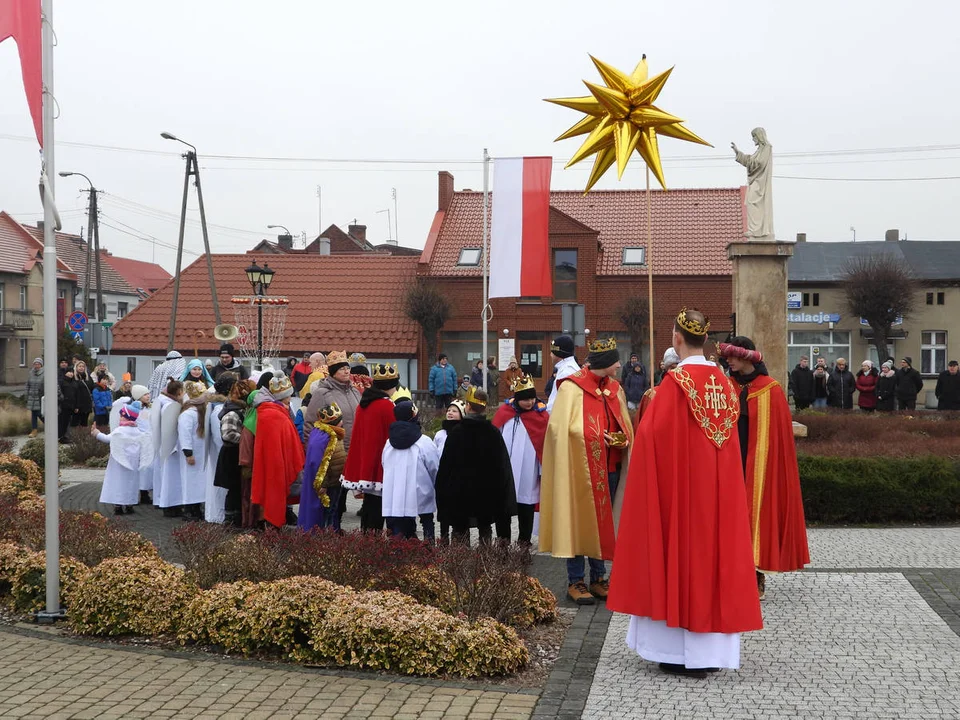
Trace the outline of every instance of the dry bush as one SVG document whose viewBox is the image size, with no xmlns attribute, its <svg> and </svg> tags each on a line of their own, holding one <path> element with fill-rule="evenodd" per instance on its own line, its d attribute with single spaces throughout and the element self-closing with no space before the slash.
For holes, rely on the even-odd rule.
<svg viewBox="0 0 960 720">
<path fill-rule="evenodd" d="M 26 435 L 32 430 L 31 413 L 26 407 L 5 401 L 0 401 L 0 435 L 5 437 Z"/>
<path fill-rule="evenodd" d="M 827 413 L 800 413 L 796 419 L 808 427 L 808 438 L 797 438 L 797 452 L 818 457 L 920 457 L 929 455 L 960 459 L 960 415 L 953 413 L 921 413 L 912 415 L 880 413 L 857 413 L 836 411 Z"/>
</svg>

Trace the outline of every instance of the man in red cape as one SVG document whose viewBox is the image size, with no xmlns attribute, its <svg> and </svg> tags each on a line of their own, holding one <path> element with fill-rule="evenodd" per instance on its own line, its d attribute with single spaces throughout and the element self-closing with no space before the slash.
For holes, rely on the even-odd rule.
<svg viewBox="0 0 960 720">
<path fill-rule="evenodd" d="M 677 368 L 665 375 L 650 406 L 644 414 L 636 434 L 623 503 L 607 605 L 613 611 L 631 615 L 626 643 L 644 659 L 658 663 L 664 672 L 704 677 L 707 671 L 739 667 L 740 633 L 763 628 L 751 557 L 748 516 L 736 425 L 740 407 L 736 390 L 717 365 L 702 356 L 709 323 L 699 311 L 683 309 L 677 319 L 672 340 L 681 360 Z"/>
<path fill-rule="evenodd" d="M 791 414 L 782 386 L 769 376 L 760 354 L 750 338 L 739 336 L 719 345 L 720 355 L 726 359 L 740 399 L 741 411 L 738 427 L 752 539 L 752 548 L 760 600 L 765 596 L 765 572 L 786 572 L 798 570 L 810 562 Z"/>
<path fill-rule="evenodd" d="M 264 520 L 276 527 L 283 527 L 286 521 L 288 490 L 304 467 L 304 454 L 302 442 L 290 414 L 289 404 L 294 388 L 289 379 L 281 375 L 270 380 L 268 388 L 270 394 L 276 402 L 263 402 L 258 406 L 254 447 L 251 493 L 251 503 L 262 507 Z"/>
</svg>

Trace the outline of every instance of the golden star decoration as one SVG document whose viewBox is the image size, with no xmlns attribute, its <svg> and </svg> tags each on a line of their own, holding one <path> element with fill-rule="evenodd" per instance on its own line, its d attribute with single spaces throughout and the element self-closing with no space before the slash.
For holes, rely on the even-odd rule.
<svg viewBox="0 0 960 720">
<path fill-rule="evenodd" d="M 584 193 L 589 191 L 606 171 L 616 162 L 619 180 L 625 170 L 631 155 L 635 151 L 641 156 L 662 187 L 666 189 L 658 147 L 657 134 L 713 147 L 713 146 L 683 126 L 683 120 L 664 111 L 654 105 L 673 69 L 673 67 L 649 80 L 645 54 L 632 73 L 628 75 L 590 55 L 605 84 L 599 85 L 584 81 L 591 96 L 550 99 L 545 100 L 586 114 L 583 118 L 555 140 L 557 141 L 585 134 L 589 135 L 565 167 L 569 167 L 592 155 L 597 155 Z"/>
</svg>

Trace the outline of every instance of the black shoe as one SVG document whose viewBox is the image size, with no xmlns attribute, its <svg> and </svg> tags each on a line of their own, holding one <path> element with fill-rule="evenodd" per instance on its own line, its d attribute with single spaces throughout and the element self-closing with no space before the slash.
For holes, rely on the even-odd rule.
<svg viewBox="0 0 960 720">
<path fill-rule="evenodd" d="M 285 524 L 289 526 L 296 526 L 298 521 L 298 517 L 291 507 L 287 507 L 286 513 Z"/>
<path fill-rule="evenodd" d="M 698 679 L 704 679 L 708 676 L 706 670 L 702 669 L 691 669 L 682 664 L 664 663 L 659 663 L 659 667 L 664 673 L 688 677 Z"/>
<path fill-rule="evenodd" d="M 141 490 L 139 494 L 139 504 L 144 505 L 148 505 L 152 502 L 149 491 Z"/>
<path fill-rule="evenodd" d="M 709 667 L 707 668 L 699 668 L 701 669 L 705 672 L 710 673 L 715 673 L 720 671 L 720 668 L 716 667 Z"/>
<path fill-rule="evenodd" d="M 129 515 L 130 514 L 134 514 L 135 512 L 134 508 L 131 506 L 125 506 L 124 508 L 125 514 Z"/>
<path fill-rule="evenodd" d="M 178 506 L 174 506 L 172 507 L 162 508 L 163 516 L 166 518 L 176 518 L 180 517 L 181 513 L 181 508 Z"/>
<path fill-rule="evenodd" d="M 124 514 L 124 507 L 121 505 L 115 505 L 114 510 L 114 515 L 119 516 Z"/>
</svg>

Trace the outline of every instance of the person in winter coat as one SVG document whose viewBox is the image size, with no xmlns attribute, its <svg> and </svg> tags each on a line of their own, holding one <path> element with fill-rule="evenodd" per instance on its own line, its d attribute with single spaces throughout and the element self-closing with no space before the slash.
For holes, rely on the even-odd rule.
<svg viewBox="0 0 960 720">
<path fill-rule="evenodd" d="M 400 402 L 393 409 L 395 420 L 390 426 L 387 441 L 382 451 L 383 480 L 382 487 L 382 511 L 388 529 L 393 537 L 410 539 L 416 537 L 416 519 L 420 517 L 424 530 L 424 541 L 430 542 L 434 540 L 434 515 L 437 509 L 435 491 L 435 483 L 440 460 L 436 447 L 429 437 L 423 435 L 418 417 L 418 410 L 414 402 Z"/>
<path fill-rule="evenodd" d="M 78 361 L 74 367 L 74 376 L 76 383 L 76 402 L 73 416 L 71 420 L 71 426 L 78 426 L 87 427 L 89 423 L 89 417 L 93 410 L 93 401 L 92 394 L 95 383 L 93 378 L 89 374 L 84 361 Z"/>
<path fill-rule="evenodd" d="M 72 368 L 68 367 L 59 378 L 58 383 L 59 402 L 58 435 L 60 442 L 66 442 L 68 430 L 72 422 L 76 409 L 78 389 L 79 385 L 76 380 Z"/>
<path fill-rule="evenodd" d="M 813 408 L 823 408 L 828 406 L 828 398 L 827 381 L 829 378 L 829 371 L 827 367 L 825 358 L 819 357 L 816 362 L 816 366 L 813 371 L 814 385 L 814 395 Z"/>
<path fill-rule="evenodd" d="M 494 407 L 498 405 L 500 396 L 499 387 L 499 371 L 496 363 L 496 359 L 493 355 L 487 358 L 487 384 L 488 402 Z"/>
<path fill-rule="evenodd" d="M 42 413 L 42 409 L 41 400 L 43 396 L 44 371 L 42 358 L 38 357 L 33 360 L 33 365 L 28 375 L 25 390 L 26 407 L 31 411 L 31 429 L 30 438 L 36 437 L 38 433 L 38 422 Z"/>
<path fill-rule="evenodd" d="M 499 395 L 506 398 L 512 395 L 512 387 L 516 380 L 523 375 L 523 371 L 520 369 L 518 361 L 516 357 L 510 357 L 508 363 L 508 368 L 500 374 L 499 381 Z"/>
<path fill-rule="evenodd" d="M 457 382 L 457 374 L 455 369 L 449 362 L 446 354 L 440 352 L 436 363 L 430 370 L 428 378 L 428 390 L 435 400 L 435 408 L 440 409 L 446 407 L 453 398 L 456 392 Z"/>
<path fill-rule="evenodd" d="M 98 379 L 102 376 L 107 377 L 107 386 L 112 392 L 117 390 L 117 385 L 115 376 L 108 370 L 106 364 L 100 361 L 95 367 L 93 373 L 94 378 Z"/>
<path fill-rule="evenodd" d="M 478 359 L 471 373 L 470 384 L 478 388 L 483 388 L 483 362 Z"/>
<path fill-rule="evenodd" d="M 311 352 L 305 352 L 301 361 L 295 365 L 290 375 L 291 379 L 294 384 L 296 394 L 299 395 L 307 381 L 312 371 L 310 360 Z"/>
<path fill-rule="evenodd" d="M 625 374 L 622 384 L 624 389 L 627 401 L 627 406 L 631 413 L 635 412 L 639 406 L 644 393 L 647 389 L 647 379 L 642 364 L 636 361 L 633 365 L 629 373 Z"/>
<path fill-rule="evenodd" d="M 960 364 L 955 360 L 951 360 L 948 365 L 948 368 L 939 375 L 935 391 L 936 396 L 938 399 L 938 410 L 945 411 L 952 411 L 960 410 Z"/>
<path fill-rule="evenodd" d="M 897 372 L 896 399 L 899 410 L 915 410 L 917 397 L 923 386 L 922 377 L 918 371 L 912 367 L 912 358 L 908 356 L 902 359 L 900 368 Z"/>
<path fill-rule="evenodd" d="M 100 376 L 92 392 L 94 418 L 94 422 L 99 429 L 104 430 L 109 430 L 109 420 L 113 402 L 113 394 L 109 388 L 109 382 L 107 376 Z"/>
<path fill-rule="evenodd" d="M 834 370 L 830 372 L 826 383 L 829 406 L 844 409 L 853 409 L 853 394 L 856 388 L 854 375 L 847 369 L 847 364 L 845 358 L 837 358 Z"/>
<path fill-rule="evenodd" d="M 255 384 L 248 380 L 238 380 L 230 390 L 227 401 L 221 410 L 219 420 L 220 432 L 223 443 L 215 470 L 214 485 L 227 490 L 224 502 L 224 525 L 241 527 L 241 479 L 239 449 L 243 426 L 244 414 L 247 408 L 246 398 L 256 390 Z"/>
<path fill-rule="evenodd" d="M 809 366 L 809 357 L 801 356 L 798 364 L 791 372 L 789 380 L 789 388 L 793 395 L 795 408 L 798 412 L 813 405 L 815 398 L 815 385 L 814 372 Z"/>
<path fill-rule="evenodd" d="M 893 360 L 888 360 L 882 364 L 880 372 L 877 379 L 876 390 L 876 396 L 877 400 L 876 409 L 882 412 L 891 412 L 895 410 L 895 394 L 897 378 L 895 371 L 893 369 Z"/>
<path fill-rule="evenodd" d="M 345 351 L 332 351 L 326 359 L 327 363 L 323 369 L 330 374 L 312 386 L 311 399 L 304 414 L 304 441 L 308 439 L 318 418 L 319 409 L 332 404 L 337 404 L 343 415 L 341 426 L 345 432 L 344 444 L 345 450 L 349 450 L 356 409 L 360 403 L 361 395 L 353 384 L 350 366 Z"/>
<path fill-rule="evenodd" d="M 865 360 L 862 364 L 861 370 L 857 373 L 855 381 L 856 387 L 859 393 L 858 398 L 858 406 L 862 411 L 871 412 L 875 410 L 877 402 L 876 388 L 879 376 L 878 371 L 873 367 L 873 363 L 869 360 Z"/>
<path fill-rule="evenodd" d="M 335 403 L 320 409 L 305 451 L 305 460 L 297 526 L 305 532 L 315 528 L 330 528 L 339 533 L 341 529 L 340 525 L 339 498 L 343 491 L 340 482 L 346 458 L 346 453 L 343 442 L 345 434 L 341 424 L 343 417 L 341 410 Z"/>
<path fill-rule="evenodd" d="M 234 357 L 235 349 L 233 345 L 229 343 L 225 343 L 221 345 L 219 352 L 220 356 L 220 362 L 216 364 L 210 372 L 212 378 L 209 382 L 210 387 L 223 372 L 231 371 L 236 373 L 240 379 L 249 379 L 249 370 L 245 367 Z"/>
</svg>

